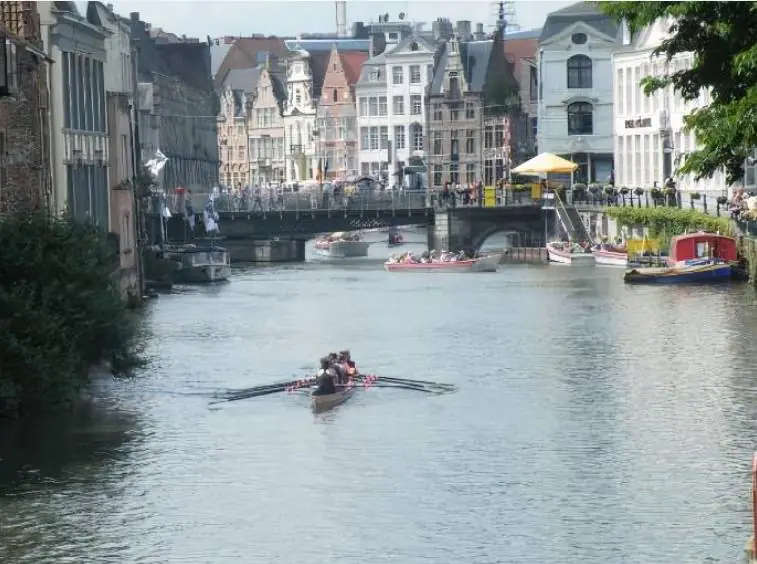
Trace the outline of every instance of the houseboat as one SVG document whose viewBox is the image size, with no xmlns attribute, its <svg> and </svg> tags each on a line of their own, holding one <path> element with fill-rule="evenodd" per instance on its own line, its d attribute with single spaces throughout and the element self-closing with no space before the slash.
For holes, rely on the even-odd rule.
<svg viewBox="0 0 757 564">
<path fill-rule="evenodd" d="M 679 236 L 672 238 L 670 252 L 666 265 L 662 267 L 639 267 L 627 271 L 624 278 L 625 283 L 646 284 L 709 283 L 723 282 L 731 280 L 734 269 L 739 265 L 736 241 L 731 237 L 709 232 L 699 232 Z"/>
</svg>

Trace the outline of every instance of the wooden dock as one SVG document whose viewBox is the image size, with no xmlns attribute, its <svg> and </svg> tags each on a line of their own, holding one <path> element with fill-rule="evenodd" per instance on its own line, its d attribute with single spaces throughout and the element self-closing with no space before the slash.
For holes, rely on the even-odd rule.
<svg viewBox="0 0 757 564">
<path fill-rule="evenodd" d="M 545 247 L 509 247 L 503 256 L 502 263 L 548 263 L 548 255 Z"/>
</svg>

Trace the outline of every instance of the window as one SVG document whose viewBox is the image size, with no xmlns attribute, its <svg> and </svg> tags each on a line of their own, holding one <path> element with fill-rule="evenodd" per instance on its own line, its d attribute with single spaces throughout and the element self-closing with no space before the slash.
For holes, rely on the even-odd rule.
<svg viewBox="0 0 757 564">
<path fill-rule="evenodd" d="M 574 55 L 567 60 L 567 80 L 569 89 L 578 88 L 592 88 L 592 60 L 588 57 L 584 55 Z"/>
<path fill-rule="evenodd" d="M 339 102 L 338 89 L 333 89 L 332 96 L 332 101 L 334 102 Z"/>
<path fill-rule="evenodd" d="M 589 135 L 593 134 L 593 109 L 591 104 L 584 102 L 577 102 L 569 105 L 567 109 L 568 123 L 568 135 Z"/>
<path fill-rule="evenodd" d="M 466 103 L 465 106 L 465 116 L 467 120 L 475 119 L 476 116 L 475 107 L 473 103 Z"/>
<path fill-rule="evenodd" d="M 410 106 L 411 106 L 410 110 L 411 115 L 421 115 L 422 111 L 422 99 L 420 95 L 410 95 Z"/>
<path fill-rule="evenodd" d="M 360 127 L 361 150 L 365 151 L 370 149 L 369 142 L 369 128 L 365 127 Z"/>
<path fill-rule="evenodd" d="M 368 99 L 362 96 L 359 100 L 359 116 L 364 117 L 368 115 Z"/>
<path fill-rule="evenodd" d="M 413 135 L 412 146 L 413 150 L 418 151 L 423 151 L 424 147 L 423 128 L 420 124 L 414 124 L 413 129 Z"/>
<path fill-rule="evenodd" d="M 379 128 L 374 126 L 375 127 L 370 127 L 370 150 L 379 150 Z"/>
<path fill-rule="evenodd" d="M 369 163 L 365 162 L 361 162 L 361 175 L 364 176 L 368 176 L 370 171 L 369 168 Z"/>
<path fill-rule="evenodd" d="M 443 168 L 441 164 L 434 164 L 432 170 L 432 174 L 433 178 L 432 182 L 433 186 L 442 186 L 443 182 Z"/>
<path fill-rule="evenodd" d="M 388 126 L 381 126 L 380 129 L 380 149 L 384 150 L 388 148 Z"/>
<path fill-rule="evenodd" d="M 587 42 L 587 38 L 586 34 L 582 33 L 576 33 L 571 36 L 572 43 L 573 43 L 577 45 L 582 45 L 586 43 Z"/>
<path fill-rule="evenodd" d="M 245 160 L 245 151 L 244 147 L 239 147 L 238 150 L 238 154 L 237 156 L 238 160 L 243 161 Z"/>
<path fill-rule="evenodd" d="M 486 125 L 484 133 L 484 149 L 489 149 L 494 148 L 494 128 L 490 125 Z"/>
<path fill-rule="evenodd" d="M 410 65 L 409 69 L 410 79 L 410 84 L 421 84 L 421 69 L 420 65 Z"/>
<path fill-rule="evenodd" d="M 433 79 L 433 66 L 432 64 L 428 64 L 426 68 L 426 79 L 427 83 L 431 83 Z"/>
<path fill-rule="evenodd" d="M 404 115 L 404 96 L 393 96 L 393 115 Z"/>
<path fill-rule="evenodd" d="M 454 185 L 459 184 L 459 167 L 458 163 L 450 163 L 450 182 Z"/>
<path fill-rule="evenodd" d="M 443 119 L 443 110 L 441 105 L 437 104 L 434 105 L 433 114 L 433 120 L 436 121 L 442 121 Z"/>
<path fill-rule="evenodd" d="M 398 150 L 406 148 L 405 126 L 394 126 L 394 148 Z"/>
<path fill-rule="evenodd" d="M 459 156 L 459 132 L 456 130 L 452 130 L 450 133 L 450 155 L 453 160 L 458 160 Z"/>
<path fill-rule="evenodd" d="M 441 132 L 434 132 L 432 136 L 432 145 L 431 149 L 433 155 L 443 155 L 443 143 L 442 136 Z"/>
<path fill-rule="evenodd" d="M 456 77 L 449 77 L 449 89 L 448 93 L 449 97 L 454 98 L 460 98 L 460 92 L 459 79 Z"/>
<path fill-rule="evenodd" d="M 398 85 L 403 84 L 403 67 L 399 66 L 393 66 L 392 69 L 392 81 L 394 85 Z"/>
<path fill-rule="evenodd" d="M 368 115 L 372 117 L 378 116 L 378 100 L 376 97 L 373 97 L 369 98 L 369 113 Z"/>
<path fill-rule="evenodd" d="M 470 129 L 466 130 L 465 151 L 468 154 L 475 154 L 475 130 Z"/>
<path fill-rule="evenodd" d="M 378 98 L 378 110 L 379 116 L 386 116 L 387 114 L 387 98 L 386 96 L 382 96 Z"/>
<path fill-rule="evenodd" d="M 477 180 L 476 177 L 476 167 L 475 163 L 467 163 L 466 166 L 466 182 L 473 182 Z"/>
<path fill-rule="evenodd" d="M 301 94 L 298 90 L 295 95 L 295 103 L 296 105 L 300 105 L 301 103 Z"/>
</svg>

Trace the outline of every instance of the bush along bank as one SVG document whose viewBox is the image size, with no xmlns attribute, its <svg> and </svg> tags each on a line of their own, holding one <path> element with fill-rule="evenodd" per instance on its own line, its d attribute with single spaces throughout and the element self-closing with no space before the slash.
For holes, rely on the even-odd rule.
<svg viewBox="0 0 757 564">
<path fill-rule="evenodd" d="M 725 217 L 713 217 L 692 209 L 684 209 L 673 207 L 642 207 L 638 208 L 630 207 L 609 207 L 604 210 L 608 217 L 615 219 L 621 225 L 629 227 L 640 225 L 648 229 L 650 236 L 663 239 L 669 242 L 668 238 L 688 232 L 702 231 L 719 232 L 725 235 L 733 235 L 733 228 L 730 220 Z"/>
<path fill-rule="evenodd" d="M 105 364 L 116 374 L 124 374 L 142 363 L 139 351 L 139 330 L 136 318 L 120 295 L 114 273 L 118 266 L 118 261 L 108 244 L 104 233 L 96 227 L 68 219 L 51 218 L 45 213 L 4 217 L 0 222 L 0 416 L 13 416 L 68 405 L 88 381 L 91 368 Z"/>
</svg>

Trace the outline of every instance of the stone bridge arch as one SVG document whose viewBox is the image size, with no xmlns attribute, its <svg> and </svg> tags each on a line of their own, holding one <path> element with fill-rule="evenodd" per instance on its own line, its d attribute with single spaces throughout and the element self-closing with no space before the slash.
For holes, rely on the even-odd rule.
<svg viewBox="0 0 757 564">
<path fill-rule="evenodd" d="M 533 237 L 530 232 L 512 228 L 495 226 L 483 231 L 472 240 L 472 247 L 475 251 L 479 251 L 487 239 L 495 235 L 502 234 L 508 239 L 509 245 L 514 247 L 531 246 Z"/>
</svg>

